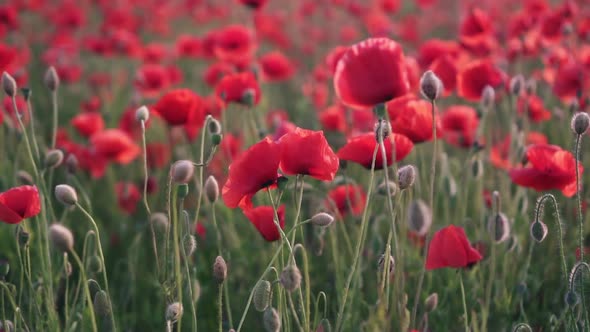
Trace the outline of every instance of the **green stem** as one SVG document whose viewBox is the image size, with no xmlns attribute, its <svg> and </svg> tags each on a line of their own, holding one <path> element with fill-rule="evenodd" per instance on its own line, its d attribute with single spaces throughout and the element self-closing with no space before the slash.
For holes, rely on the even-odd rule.
<svg viewBox="0 0 590 332">
<path fill-rule="evenodd" d="M 178 195 L 177 190 L 173 190 L 172 197 L 172 203 L 171 207 L 172 211 L 172 217 L 173 237 L 172 241 L 173 245 L 175 265 L 175 277 L 177 293 L 177 300 L 182 306 L 182 281 L 180 256 L 179 237 L 179 226 L 177 206 L 177 199 Z M 177 321 L 177 330 L 182 331 L 181 329 L 182 317 Z"/>
<path fill-rule="evenodd" d="M 582 135 L 577 135 L 576 139 L 575 148 L 575 160 L 576 182 L 576 189 L 577 207 L 579 227 L 579 239 L 580 261 L 584 263 L 584 220 L 582 210 L 581 188 L 580 183 L 581 182 L 578 165 L 579 165 L 580 152 L 582 137 Z M 583 311 L 587 317 L 588 313 L 586 308 L 584 287 L 583 282 L 580 282 L 581 294 L 581 300 Z"/>
<path fill-rule="evenodd" d="M 55 150 L 57 136 L 58 124 L 58 114 L 57 95 L 57 91 L 52 91 L 51 94 L 52 103 L 53 119 L 53 128 L 52 135 L 51 148 Z"/>
<path fill-rule="evenodd" d="M 459 271 L 460 284 L 462 297 L 462 301 L 464 313 L 464 320 L 465 332 L 469 332 L 468 312 L 467 310 L 466 299 L 463 280 L 462 271 Z"/>
<path fill-rule="evenodd" d="M 93 305 L 93 300 L 90 294 L 88 283 L 84 266 L 78 255 L 72 250 L 70 252 L 79 267 L 81 275 L 84 285 L 84 290 L 87 300 L 87 304 L 89 308 L 91 319 L 92 328 L 94 332 L 98 331 Z"/>
<path fill-rule="evenodd" d="M 220 283 L 218 289 L 218 299 L 217 303 L 218 311 L 218 324 L 219 328 L 218 331 L 221 332 L 223 331 L 222 317 L 222 313 L 223 291 L 223 283 Z"/>
</svg>

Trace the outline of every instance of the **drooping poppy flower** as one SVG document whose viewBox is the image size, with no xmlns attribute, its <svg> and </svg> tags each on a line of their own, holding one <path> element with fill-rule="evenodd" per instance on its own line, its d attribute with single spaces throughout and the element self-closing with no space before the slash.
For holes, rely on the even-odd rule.
<svg viewBox="0 0 590 332">
<path fill-rule="evenodd" d="M 107 160 L 111 160 L 121 164 L 127 164 L 134 160 L 139 155 L 141 150 L 133 141 L 127 133 L 119 129 L 108 129 L 94 134 L 90 139 L 91 144 L 97 154 L 101 156 Z"/>
<path fill-rule="evenodd" d="M 222 190 L 222 197 L 227 207 L 233 208 L 239 206 L 250 206 L 252 197 L 260 190 L 275 184 L 278 178 L 278 170 L 280 159 L 281 149 L 279 144 L 275 143 L 269 138 L 266 138 L 252 146 L 233 161 L 229 168 L 229 176 Z"/>
<path fill-rule="evenodd" d="M 355 108 L 370 108 L 405 94 L 409 91 L 409 85 L 406 68 L 405 59 L 400 45 L 394 41 L 387 38 L 370 38 L 350 47 L 338 62 L 334 77 L 334 88 L 337 95 L 345 105 Z"/>
<path fill-rule="evenodd" d="M 293 63 L 285 55 L 278 51 L 274 51 L 266 54 L 262 56 L 259 60 L 260 65 L 262 69 L 262 75 L 264 80 L 269 81 L 282 81 L 287 80 L 292 77 L 295 72 L 295 68 Z"/>
<path fill-rule="evenodd" d="M 504 81 L 504 73 L 495 67 L 490 60 L 476 60 L 461 68 L 457 76 L 457 87 L 459 96 L 460 96 L 470 101 L 479 101 L 481 97 L 484 88 L 488 85 L 494 88 L 499 87 Z"/>
<path fill-rule="evenodd" d="M 427 256 L 426 265 L 426 270 L 431 270 L 450 267 L 453 268 L 464 268 L 469 267 L 481 260 L 482 256 L 476 249 L 471 246 L 466 236 L 463 228 L 452 225 L 449 225 L 435 233 L 430 243 Z"/>
<path fill-rule="evenodd" d="M 561 149 L 559 146 L 544 144 L 546 145 L 532 145 L 528 147 L 525 155 L 527 163 L 524 167 L 514 168 L 509 171 L 509 175 L 514 183 L 524 187 L 528 187 L 539 191 L 555 189 L 561 190 L 566 197 L 572 197 L 577 191 L 576 181 L 575 158 L 569 151 Z M 580 174 L 583 173 L 583 166 L 579 163 L 578 168 Z"/>
<path fill-rule="evenodd" d="M 16 224 L 27 218 L 33 217 L 40 213 L 41 209 L 40 197 L 36 186 L 23 185 L 21 186 L 12 188 L 0 194 L 0 221 L 10 224 Z"/>
<path fill-rule="evenodd" d="M 347 184 L 338 186 L 330 191 L 325 202 L 326 208 L 339 214 L 344 217 L 349 214 L 356 215 L 360 214 L 364 208 L 366 200 L 366 194 L 363 188 L 360 185 Z"/>
<path fill-rule="evenodd" d="M 115 186 L 115 191 L 119 208 L 128 214 L 133 214 L 137 208 L 137 204 L 141 199 L 141 194 L 139 188 L 134 183 L 130 182 L 118 182 Z"/>
<path fill-rule="evenodd" d="M 214 51 L 217 58 L 223 61 L 227 61 L 233 63 L 242 63 L 251 59 L 256 49 L 256 43 L 252 31 L 246 27 L 241 25 L 229 25 L 216 33 L 215 38 Z"/>
<path fill-rule="evenodd" d="M 476 111 L 472 107 L 460 105 L 455 105 L 450 107 L 441 115 L 441 121 L 444 139 L 449 143 L 458 147 L 468 148 L 472 147 L 476 139 L 477 129 L 479 125 L 479 119 Z"/>
<path fill-rule="evenodd" d="M 279 143 L 281 146 L 281 153 L 280 168 L 286 175 L 308 175 L 314 178 L 325 181 L 332 181 L 339 167 L 339 162 L 338 158 L 326 140 L 322 131 L 315 131 L 304 129 L 297 127 L 295 130 L 281 137 Z"/>
<path fill-rule="evenodd" d="M 162 96 L 152 108 L 152 110 L 159 114 L 170 126 L 183 125 L 187 123 L 193 112 L 197 111 L 201 106 L 201 98 L 189 89 L 177 89 L 169 92 Z"/>
<path fill-rule="evenodd" d="M 254 74 L 250 72 L 243 72 L 228 75 L 219 81 L 215 89 L 217 96 L 228 104 L 232 102 L 240 104 L 246 104 L 250 99 L 255 106 L 259 103 L 261 95 L 261 90 Z"/>
<path fill-rule="evenodd" d="M 543 100 L 539 97 L 535 95 L 520 96 L 517 102 L 517 107 L 518 113 L 522 114 L 526 114 L 532 122 L 537 123 L 545 121 L 551 118 L 551 112 L 545 108 L 543 104 Z"/>
<path fill-rule="evenodd" d="M 272 242 L 281 239 L 280 233 L 274 221 L 275 216 L 273 206 L 260 206 L 242 210 L 244 214 L 256 228 L 266 241 Z M 284 229 L 285 206 L 281 205 L 277 210 L 277 214 L 279 219 L 279 225 Z"/>
<path fill-rule="evenodd" d="M 431 140 L 433 135 L 432 124 L 432 104 L 411 94 L 397 98 L 387 103 L 386 106 L 389 116 L 393 132 L 401 134 L 409 138 L 414 143 L 419 143 Z M 442 128 L 440 122 L 440 117 L 436 115 L 437 137 L 442 136 Z M 434 112 L 437 112 L 436 107 Z"/>
<path fill-rule="evenodd" d="M 86 113 L 81 113 L 72 118 L 71 123 L 72 125 L 82 137 L 89 138 L 94 134 L 103 130 L 105 126 L 105 124 L 101 114 L 97 112 L 84 112 Z"/>
<path fill-rule="evenodd" d="M 374 133 L 367 133 L 351 138 L 338 152 L 338 157 L 343 160 L 351 161 L 359 164 L 370 170 L 372 166 L 373 155 L 377 144 L 376 138 Z M 391 133 L 384 141 L 385 151 L 387 159 L 387 166 L 391 166 L 394 162 L 392 156 L 395 148 L 395 162 L 403 160 L 411 151 L 414 145 L 410 139 L 403 135 L 395 133 Z M 381 150 L 379 148 L 375 160 L 375 170 L 383 169 L 383 159 Z"/>
</svg>

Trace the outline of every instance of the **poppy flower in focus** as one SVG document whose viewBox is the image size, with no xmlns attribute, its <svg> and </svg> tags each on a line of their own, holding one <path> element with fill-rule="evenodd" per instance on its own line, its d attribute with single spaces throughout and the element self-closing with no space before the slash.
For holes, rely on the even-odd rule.
<svg viewBox="0 0 590 332">
<path fill-rule="evenodd" d="M 0 194 L 0 221 L 10 224 L 16 224 L 21 222 L 23 220 L 35 216 L 40 213 L 41 207 L 39 194 L 36 186 L 23 185 L 25 186 L 14 187 Z"/>
<path fill-rule="evenodd" d="M 519 114 L 525 113 L 532 122 L 537 123 L 547 120 L 551 118 L 551 112 L 546 109 L 543 104 L 543 100 L 539 97 L 535 95 L 527 95 L 519 97 L 517 104 L 517 109 Z"/>
<path fill-rule="evenodd" d="M 275 241 L 280 239 L 280 233 L 274 221 L 275 216 L 273 206 L 260 206 L 242 210 L 244 214 L 256 228 L 265 240 L 269 242 Z M 285 207 L 286 206 L 282 205 L 277 209 L 277 213 L 279 220 L 279 224 L 283 230 L 284 227 Z"/>
<path fill-rule="evenodd" d="M 235 159 L 229 167 L 229 176 L 222 190 L 222 197 L 227 207 L 233 208 L 239 206 L 251 206 L 251 198 L 260 190 L 275 184 L 278 178 L 278 170 L 281 152 L 281 148 L 279 144 L 275 143 L 269 138 L 265 138 L 251 147 Z"/>
<path fill-rule="evenodd" d="M 287 80 L 293 76 L 295 69 L 293 63 L 286 56 L 279 52 L 275 51 L 266 54 L 259 59 L 259 62 L 262 69 L 262 76 L 264 80 L 269 81 L 282 81 Z"/>
<path fill-rule="evenodd" d="M 191 113 L 196 112 L 201 105 L 201 98 L 189 89 L 177 89 L 169 92 L 162 96 L 152 108 L 152 110 L 159 114 L 170 126 L 183 125 L 187 123 L 191 115 Z"/>
<path fill-rule="evenodd" d="M 315 131 L 304 129 L 297 127 L 295 130 L 282 136 L 278 143 L 281 145 L 281 153 L 280 168 L 286 175 L 308 175 L 314 178 L 325 181 L 332 181 L 339 167 L 339 162 L 338 158 L 329 145 L 322 131 Z"/>
<path fill-rule="evenodd" d="M 488 85 L 494 88 L 499 87 L 504 81 L 504 73 L 498 69 L 488 60 L 476 60 L 461 68 L 457 76 L 457 87 L 459 96 L 460 96 L 470 101 L 479 101 L 481 97 L 484 88 Z"/>
<path fill-rule="evenodd" d="M 261 90 L 254 74 L 250 72 L 244 72 L 227 75 L 219 82 L 215 89 L 217 96 L 228 104 L 232 102 L 247 105 L 250 100 L 252 101 L 252 105 L 256 105 L 259 103 L 261 95 Z"/>
<path fill-rule="evenodd" d="M 96 112 L 87 112 L 85 113 L 81 113 L 72 118 L 71 123 L 72 125 L 82 137 L 89 138 L 94 134 L 103 130 L 105 126 L 104 121 L 100 113 Z"/>
<path fill-rule="evenodd" d="M 338 157 L 343 160 L 351 161 L 359 164 L 368 169 L 372 167 L 373 156 L 377 143 L 374 133 L 367 133 L 351 138 L 338 152 Z M 384 141 L 385 151 L 387 158 L 387 167 L 393 164 L 393 151 L 395 148 L 395 161 L 398 162 L 404 159 L 411 151 L 414 145 L 410 139 L 403 135 L 395 133 L 391 133 Z M 383 169 L 383 159 L 381 150 L 378 150 L 375 160 L 375 170 Z"/>
<path fill-rule="evenodd" d="M 409 86 L 404 55 L 401 46 L 393 40 L 386 38 L 370 38 L 350 47 L 338 62 L 334 77 L 334 87 L 336 94 L 345 105 L 355 108 L 370 108 L 405 94 L 409 91 Z"/>
<path fill-rule="evenodd" d="M 253 56 L 256 49 L 256 43 L 252 31 L 246 27 L 241 25 L 229 25 L 216 33 L 215 37 L 214 52 L 217 58 L 223 61 L 227 61 L 233 63 L 242 63 L 249 60 Z"/>
<path fill-rule="evenodd" d="M 540 191 L 555 189 L 561 190 L 566 197 L 571 197 L 577 192 L 576 181 L 575 158 L 569 151 L 561 149 L 559 146 L 543 144 L 528 146 L 525 156 L 528 163 L 524 167 L 514 168 L 509 171 L 509 175 L 514 183 L 521 186 L 531 188 Z M 579 163 L 578 168 L 580 174 L 583 173 L 583 166 Z"/>
<path fill-rule="evenodd" d="M 354 215 L 358 215 L 363 211 L 366 200 L 366 194 L 363 188 L 359 185 L 345 184 L 336 187 L 329 192 L 325 204 L 328 209 L 338 213 L 343 217 L 351 213 Z"/>
<path fill-rule="evenodd" d="M 240 3 L 250 8 L 257 10 L 263 7 L 268 1 L 269 0 L 238 0 Z"/>
<path fill-rule="evenodd" d="M 452 225 L 449 225 L 434 234 L 429 246 L 426 263 L 426 269 L 431 270 L 449 267 L 456 268 L 464 268 L 469 267 L 481 260 L 482 256 L 476 249 L 471 246 L 466 236 L 463 228 Z"/>
<path fill-rule="evenodd" d="M 112 160 L 121 164 L 127 164 L 132 161 L 140 154 L 141 150 L 133 141 L 127 133 L 119 129 L 108 129 L 94 134 L 90 139 L 91 144 L 97 154 L 108 160 Z"/>
<path fill-rule="evenodd" d="M 443 138 L 450 144 L 459 147 L 468 148 L 472 147 L 476 139 L 477 129 L 479 125 L 479 119 L 476 111 L 472 107 L 459 105 L 450 106 L 441 116 L 441 122 L 443 130 Z"/>
<path fill-rule="evenodd" d="M 141 198 L 141 194 L 137 186 L 130 182 L 118 182 L 115 186 L 115 191 L 117 199 L 118 204 L 121 209 L 128 214 L 132 214 L 135 212 L 137 205 Z"/>
<path fill-rule="evenodd" d="M 414 143 L 419 143 L 431 140 L 433 132 L 432 127 L 432 104 L 411 94 L 392 100 L 386 104 L 387 111 L 389 115 L 393 132 L 401 134 L 409 138 Z M 442 128 L 440 122 L 440 117 L 437 117 L 436 125 L 437 127 L 437 137 L 442 136 Z"/>
</svg>

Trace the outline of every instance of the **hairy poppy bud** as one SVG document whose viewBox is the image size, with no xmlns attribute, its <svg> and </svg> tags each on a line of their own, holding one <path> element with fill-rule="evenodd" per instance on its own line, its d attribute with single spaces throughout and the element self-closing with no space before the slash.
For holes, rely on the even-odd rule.
<svg viewBox="0 0 590 332">
<path fill-rule="evenodd" d="M 443 85 L 442 82 L 435 73 L 428 69 L 422 76 L 420 80 L 420 90 L 422 95 L 428 100 L 433 101 L 439 98 L 441 93 L 443 89 Z"/>
<path fill-rule="evenodd" d="M 93 303 L 94 305 L 94 309 L 97 315 L 100 316 L 104 317 L 110 314 L 111 310 L 111 304 L 109 298 L 107 294 L 103 289 L 95 294 Z"/>
<path fill-rule="evenodd" d="M 263 324 L 267 332 L 276 332 L 280 331 L 281 325 L 281 321 L 279 315 L 279 314 L 275 308 L 270 307 L 265 310 L 263 317 Z"/>
<path fill-rule="evenodd" d="M 495 101 L 495 90 L 490 85 L 486 85 L 483 90 L 482 92 L 481 101 L 481 105 L 485 110 L 490 109 L 493 105 Z"/>
<path fill-rule="evenodd" d="M 540 243 L 541 242 L 545 239 L 548 233 L 548 229 L 546 224 L 539 220 L 538 220 L 534 222 L 533 222 L 530 227 L 530 233 L 532 238 L 536 241 Z"/>
<path fill-rule="evenodd" d="M 416 170 L 415 166 L 411 165 L 407 165 L 402 167 L 398 170 L 398 179 L 399 189 L 402 190 L 409 188 L 414 184 L 416 176 Z"/>
<path fill-rule="evenodd" d="M 144 105 L 137 109 L 135 113 L 135 117 L 136 121 L 141 122 L 141 121 L 146 122 L 148 121 L 150 114 L 149 109 Z"/>
<path fill-rule="evenodd" d="M 17 225 L 16 232 L 16 237 L 19 244 L 19 245 L 23 247 L 28 245 L 30 240 L 30 233 L 25 230 L 24 229 L 21 225 Z"/>
<path fill-rule="evenodd" d="M 13 323 L 11 322 L 13 321 L 5 320 L 4 321 L 0 321 L 0 331 L 7 332 L 15 332 L 15 328 Z"/>
<path fill-rule="evenodd" d="M 49 238 L 52 244 L 59 250 L 63 252 L 67 252 L 73 250 L 74 238 L 72 232 L 64 226 L 60 224 L 52 224 L 49 228 Z"/>
<path fill-rule="evenodd" d="M 578 135 L 584 135 L 587 131 L 590 125 L 590 117 L 587 113 L 583 112 L 577 112 L 573 117 L 571 121 L 571 128 L 574 133 Z"/>
<path fill-rule="evenodd" d="M 377 193 L 384 196 L 389 195 L 394 196 L 397 192 L 397 186 L 394 181 L 390 181 L 386 182 L 382 182 L 377 188 Z"/>
<path fill-rule="evenodd" d="M 390 122 L 382 119 L 379 119 L 375 125 L 375 138 L 377 142 L 380 142 L 381 140 L 385 140 L 390 134 L 392 130 Z M 380 151 L 377 153 L 381 153 Z"/>
<path fill-rule="evenodd" d="M 223 135 L 219 134 L 212 134 L 211 137 L 211 142 L 213 146 L 218 146 L 221 142 L 223 138 Z"/>
<path fill-rule="evenodd" d="M 333 216 L 327 213 L 323 212 L 314 215 L 311 219 L 311 223 L 317 226 L 325 227 L 331 225 L 334 220 Z"/>
<path fill-rule="evenodd" d="M 88 259 L 87 264 L 87 270 L 92 273 L 99 273 L 103 271 L 103 266 L 102 261 L 100 257 L 96 255 L 93 255 Z"/>
<path fill-rule="evenodd" d="M 510 80 L 510 91 L 513 95 L 518 96 L 520 95 L 523 90 L 525 83 L 524 77 L 520 74 L 515 76 Z"/>
<path fill-rule="evenodd" d="M 424 236 L 430 228 L 432 223 L 432 213 L 430 208 L 423 200 L 419 199 L 411 203 L 408 209 L 408 223 L 409 229 L 420 236 Z"/>
<path fill-rule="evenodd" d="M 215 118 L 210 118 L 207 128 L 209 133 L 212 135 L 218 134 L 217 135 L 221 134 L 221 125 L 218 120 L 214 119 Z"/>
<path fill-rule="evenodd" d="M 495 216 L 491 217 L 488 221 L 488 231 L 491 233 L 492 237 L 496 243 L 500 243 L 505 241 L 509 238 L 510 232 L 510 224 L 505 214 L 501 213 L 497 213 Z"/>
<path fill-rule="evenodd" d="M 225 261 L 222 256 L 217 256 L 214 263 L 213 268 L 213 274 L 215 278 L 220 284 L 224 282 L 227 277 L 227 266 Z"/>
<path fill-rule="evenodd" d="M 579 296 L 573 291 L 571 290 L 567 292 L 565 296 L 565 302 L 568 306 L 573 307 L 578 304 L 579 300 Z"/>
<path fill-rule="evenodd" d="M 437 308 L 438 304 L 438 294 L 436 293 L 431 293 L 425 300 L 425 311 L 427 312 L 431 312 L 435 310 Z"/>
<path fill-rule="evenodd" d="M 187 160 L 179 160 L 174 163 L 172 167 L 172 178 L 175 183 L 187 184 L 193 175 L 194 171 L 194 165 L 191 161 Z"/>
<path fill-rule="evenodd" d="M 23 170 L 19 170 L 16 174 L 16 178 L 18 182 L 24 185 L 34 185 L 34 182 L 32 176 L 27 172 Z"/>
<path fill-rule="evenodd" d="M 265 280 L 260 280 L 256 285 L 254 289 L 253 296 L 253 301 L 256 311 L 263 312 L 269 305 L 270 301 L 271 289 L 271 285 L 269 281 Z"/>
<path fill-rule="evenodd" d="M 195 252 L 197 245 L 197 244 L 196 240 L 194 236 L 189 234 L 185 234 L 183 243 L 184 247 L 184 250 L 186 257 L 190 257 Z"/>
<path fill-rule="evenodd" d="M 158 232 L 163 233 L 166 231 L 169 226 L 169 223 L 168 218 L 166 214 L 159 212 L 155 212 L 157 213 L 153 213 L 150 217 L 150 221 Z"/>
<path fill-rule="evenodd" d="M 75 174 L 78 168 L 79 163 L 77 157 L 73 154 L 69 154 L 65 161 L 66 171 L 70 174 Z"/>
<path fill-rule="evenodd" d="M 62 151 L 58 149 L 55 149 L 51 150 L 46 153 L 44 163 L 47 168 L 51 169 L 59 167 L 62 163 L 64 158 L 64 155 Z"/>
<path fill-rule="evenodd" d="M 182 304 L 178 302 L 174 302 L 167 307 L 166 312 L 166 320 L 172 322 L 176 322 L 182 317 L 183 313 L 183 308 Z"/>
<path fill-rule="evenodd" d="M 382 272 L 384 271 L 386 262 L 385 261 L 385 255 L 383 254 L 379 257 L 378 264 L 378 268 L 380 273 L 384 273 Z M 391 255 L 389 255 L 389 272 L 390 274 L 394 272 L 395 266 L 395 261 L 393 256 Z"/>
<path fill-rule="evenodd" d="M 3 72 L 2 77 L 2 87 L 5 93 L 10 97 L 15 97 L 17 89 L 17 85 L 16 82 L 12 76 L 6 72 Z"/>
<path fill-rule="evenodd" d="M 289 292 L 291 292 L 299 288 L 301 283 L 301 272 L 295 264 L 288 264 L 283 270 L 280 275 L 280 281 L 284 288 Z"/>
<path fill-rule="evenodd" d="M 74 188 L 68 185 L 64 184 L 61 184 L 56 186 L 54 191 L 56 199 L 63 204 L 68 205 L 73 205 L 77 204 L 78 201 L 77 194 Z"/>
<path fill-rule="evenodd" d="M 58 89 L 60 82 L 60 80 L 56 70 L 53 66 L 50 66 L 45 73 L 44 78 L 44 83 L 47 88 L 52 92 L 54 92 Z"/>
<path fill-rule="evenodd" d="M 216 178 L 212 175 L 207 178 L 204 187 L 205 194 L 209 202 L 213 203 L 217 201 L 219 196 L 219 185 L 216 179 Z"/>
<path fill-rule="evenodd" d="M 450 197 L 455 197 L 457 193 L 457 187 L 456 180 L 449 174 L 443 177 L 443 183 L 445 190 Z"/>
<path fill-rule="evenodd" d="M 101 291 L 101 288 L 97 281 L 93 279 L 89 279 L 88 282 L 88 286 L 90 293 L 90 295 L 93 299 L 97 293 Z"/>
</svg>

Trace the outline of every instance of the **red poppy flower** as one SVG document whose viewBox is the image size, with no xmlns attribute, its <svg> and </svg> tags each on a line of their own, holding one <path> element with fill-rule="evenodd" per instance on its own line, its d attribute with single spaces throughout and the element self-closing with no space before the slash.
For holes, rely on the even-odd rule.
<svg viewBox="0 0 590 332">
<path fill-rule="evenodd" d="M 466 268 L 476 263 L 482 259 L 481 254 L 474 248 L 470 244 L 464 232 L 463 228 L 452 225 L 449 225 L 435 233 L 431 241 L 428 251 L 426 263 L 426 269 L 430 270 L 449 267 L 456 268 Z"/>
<path fill-rule="evenodd" d="M 96 112 L 87 112 L 85 113 L 81 113 L 72 118 L 71 122 L 72 126 L 76 129 L 81 136 L 86 138 L 90 137 L 94 134 L 103 130 L 105 126 L 104 121 L 100 113 Z"/>
<path fill-rule="evenodd" d="M 146 145 L 147 159 L 148 166 L 152 169 L 161 169 L 169 165 L 171 158 L 171 152 L 169 146 L 166 144 L 157 142 L 153 142 Z"/>
<path fill-rule="evenodd" d="M 183 34 L 178 37 L 176 41 L 176 52 L 177 56 L 181 57 L 190 58 L 198 58 L 201 54 L 202 45 L 201 44 L 201 40 L 197 37 L 189 35 Z"/>
<path fill-rule="evenodd" d="M 222 197 L 226 205 L 231 208 L 239 206 L 250 206 L 252 197 L 260 190 L 275 184 L 278 178 L 278 168 L 280 160 L 281 149 L 279 144 L 274 143 L 270 138 L 266 138 L 251 147 L 233 161 L 229 168 L 229 176 L 222 190 Z"/>
<path fill-rule="evenodd" d="M 203 223 L 204 222 L 197 222 L 195 226 L 195 232 L 200 238 L 204 240 L 206 237 L 207 230 Z"/>
<path fill-rule="evenodd" d="M 364 190 L 361 186 L 350 184 L 337 186 L 329 192 L 325 204 L 328 209 L 343 216 L 347 216 L 350 212 L 354 215 L 360 214 L 364 208 L 366 200 L 366 194 Z"/>
<path fill-rule="evenodd" d="M 386 38 L 371 38 L 350 47 L 338 62 L 334 78 L 334 86 L 336 94 L 345 105 L 356 108 L 370 108 L 405 94 L 409 91 L 409 85 L 404 56 L 400 45 L 394 41 Z"/>
<path fill-rule="evenodd" d="M 231 74 L 235 72 L 234 66 L 226 62 L 217 62 L 208 66 L 203 73 L 203 79 L 208 85 L 213 87 L 216 86 L 219 81 L 225 76 Z"/>
<path fill-rule="evenodd" d="M 140 154 L 141 150 L 133 141 L 127 133 L 119 129 L 107 129 L 93 135 L 90 139 L 91 144 L 97 154 L 108 160 L 112 160 L 121 164 L 128 164 Z"/>
<path fill-rule="evenodd" d="M 272 242 L 280 239 L 280 233 L 274 221 L 274 209 L 270 206 L 261 206 L 257 207 L 242 210 L 244 214 L 256 228 L 266 241 Z M 277 209 L 277 214 L 279 218 L 279 224 L 283 230 L 284 227 L 285 207 L 286 206 L 282 205 Z"/>
<path fill-rule="evenodd" d="M 292 77 L 295 72 L 295 68 L 293 62 L 284 55 L 278 51 L 274 51 L 266 54 L 259 59 L 260 64 L 262 69 L 262 73 L 264 80 L 269 81 L 282 81 L 287 80 Z"/>
<path fill-rule="evenodd" d="M 252 95 L 253 106 L 259 103 L 261 95 L 261 90 L 254 74 L 250 72 L 243 72 L 228 75 L 219 81 L 215 89 L 217 96 L 227 103 L 235 102 L 241 104 L 246 104 L 247 100 L 247 93 Z"/>
<path fill-rule="evenodd" d="M 508 172 L 513 182 L 521 186 L 531 188 L 539 191 L 555 189 L 559 189 L 567 197 L 571 197 L 576 193 L 577 189 L 576 185 L 575 162 L 574 156 L 568 151 L 562 149 L 558 146 L 545 144 L 546 145 L 533 145 L 528 147 L 525 155 L 528 162 L 525 167 L 515 168 Z M 580 163 L 578 166 L 580 173 L 583 173 L 583 167 Z"/>
<path fill-rule="evenodd" d="M 16 224 L 21 222 L 23 220 L 35 216 L 40 213 L 41 207 L 39 194 L 36 186 L 31 186 L 26 185 L 12 188 L 0 194 L 0 221 L 10 224 Z"/>
<path fill-rule="evenodd" d="M 261 8 L 269 1 L 267 0 L 238 0 L 240 3 L 249 7 L 256 10 Z"/>
<path fill-rule="evenodd" d="M 14 109 L 12 98 L 7 96 L 3 101 L 3 105 L 4 111 L 8 116 L 6 121 L 10 121 L 13 128 L 18 128 L 17 130 L 21 131 L 17 118 L 17 114 Z M 30 117 L 28 109 L 26 102 L 22 96 L 18 95 L 16 99 L 17 108 L 21 115 L 22 116 L 21 120 L 25 126 L 29 123 Z"/>
<path fill-rule="evenodd" d="M 216 57 L 223 61 L 226 61 L 234 63 L 242 63 L 252 58 L 256 48 L 256 43 L 253 34 L 251 30 L 241 25 L 231 25 L 222 29 L 216 33 L 214 50 Z"/>
<path fill-rule="evenodd" d="M 451 41 L 436 39 L 431 39 L 424 42 L 420 45 L 418 58 L 417 59 L 420 65 L 425 68 L 429 67 L 435 60 L 441 57 L 449 55 L 452 58 L 457 58 L 461 50 L 459 45 L 455 41 Z"/>
<path fill-rule="evenodd" d="M 165 66 L 158 64 L 146 64 L 139 68 L 135 78 L 134 85 L 144 97 L 154 97 L 171 86 L 171 80 L 169 70 Z"/>
<path fill-rule="evenodd" d="M 411 94 L 395 99 L 387 103 L 386 106 L 390 119 L 393 132 L 401 134 L 409 138 L 414 143 L 421 143 L 432 139 L 432 104 Z M 437 117 L 436 125 L 437 127 L 437 137 L 442 136 L 442 130 L 440 122 L 440 117 Z"/>
<path fill-rule="evenodd" d="M 439 78 L 442 81 L 444 89 L 444 95 L 448 95 L 454 91 L 456 87 L 456 80 L 458 69 L 457 60 L 453 59 L 450 55 L 446 55 L 438 58 L 430 64 L 430 70 L 432 70 Z"/>
<path fill-rule="evenodd" d="M 201 101 L 200 97 L 188 89 L 177 89 L 169 92 L 162 96 L 155 105 L 153 105 L 152 110 L 159 114 L 170 126 L 183 125 L 187 123 L 192 113 L 198 110 L 201 106 Z"/>
<path fill-rule="evenodd" d="M 509 159 L 511 139 L 511 135 L 507 135 L 502 141 L 492 146 L 490 153 L 490 162 L 496 167 L 503 169 L 508 169 L 512 167 Z M 526 145 L 539 144 L 548 144 L 548 140 L 544 134 L 537 132 L 529 132 L 526 137 Z"/>
<path fill-rule="evenodd" d="M 298 174 L 307 175 L 320 180 L 329 181 L 333 180 L 339 167 L 339 162 L 338 158 L 331 148 L 326 140 L 322 131 L 315 131 L 303 129 L 298 127 L 293 131 L 282 136 L 279 142 L 281 146 L 281 155 L 280 168 L 286 175 L 294 175 Z"/>
<path fill-rule="evenodd" d="M 479 101 L 484 88 L 488 85 L 495 88 L 499 87 L 504 81 L 504 73 L 498 69 L 488 60 L 478 60 L 468 64 L 459 71 L 457 78 L 458 95 L 470 101 Z"/>
<path fill-rule="evenodd" d="M 492 21 L 488 15 L 481 9 L 476 8 L 471 10 L 467 17 L 462 22 L 460 30 L 460 41 L 463 47 L 478 55 L 485 55 L 490 53 L 496 46 L 496 42 L 493 31 Z"/>
<path fill-rule="evenodd" d="M 547 120 L 551 118 L 551 113 L 545 108 L 543 104 L 543 100 L 539 97 L 535 95 L 528 95 L 519 97 L 517 104 L 517 109 L 520 114 L 526 113 L 528 117 L 532 122 L 537 123 Z"/>
<path fill-rule="evenodd" d="M 338 46 L 334 48 L 327 55 L 325 59 L 325 62 L 332 74 L 334 74 L 336 70 L 338 62 L 348 50 L 348 47 L 342 46 Z"/>
<path fill-rule="evenodd" d="M 579 93 L 586 91 L 590 85 L 590 80 L 585 73 L 584 67 L 578 63 L 570 62 L 560 66 L 556 75 L 553 87 L 553 91 L 558 97 L 564 101 L 577 97 Z"/>
<path fill-rule="evenodd" d="M 319 115 L 319 120 L 324 130 L 333 131 L 337 131 L 343 133 L 346 131 L 347 125 L 346 120 L 345 109 L 339 105 L 334 105 L 329 107 L 323 111 Z"/>
<path fill-rule="evenodd" d="M 128 214 L 132 214 L 136 211 L 137 204 L 141 199 L 141 194 L 137 186 L 130 182 L 118 182 L 115 186 L 115 191 L 117 199 L 118 204 L 121 209 Z"/>
<path fill-rule="evenodd" d="M 443 137 L 448 143 L 459 147 L 468 148 L 472 147 L 476 139 L 477 129 L 479 125 L 479 119 L 476 111 L 472 107 L 459 105 L 450 106 L 441 116 L 441 122 L 443 130 Z"/>
<path fill-rule="evenodd" d="M 371 169 L 374 151 L 377 144 L 376 138 L 374 133 L 367 133 L 351 138 L 338 152 L 338 157 L 343 160 L 351 161 L 359 164 L 368 169 Z M 393 164 L 393 150 L 395 147 L 395 162 L 403 160 L 411 151 L 414 145 L 410 139 L 403 135 L 395 133 L 391 133 L 384 141 L 385 150 L 387 157 L 387 167 Z M 378 150 L 375 160 L 375 170 L 383 169 L 383 160 L 381 150 Z"/>
</svg>

